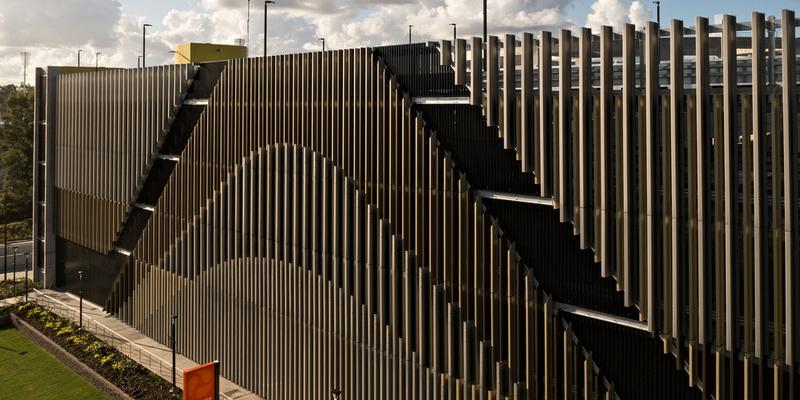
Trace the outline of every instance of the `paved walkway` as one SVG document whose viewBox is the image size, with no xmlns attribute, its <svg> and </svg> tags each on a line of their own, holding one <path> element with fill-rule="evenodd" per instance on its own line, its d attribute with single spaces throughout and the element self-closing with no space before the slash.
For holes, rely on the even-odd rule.
<svg viewBox="0 0 800 400">
<path fill-rule="evenodd" d="M 84 300 L 83 309 L 85 315 L 105 326 L 164 360 L 171 360 L 171 350 L 167 347 L 146 336 L 142 333 L 111 315 L 104 312 L 100 306 Z M 233 383 L 224 378 L 220 378 L 221 393 L 233 399 L 242 400 L 259 399 L 258 396 Z M 75 309 L 79 307 L 79 298 L 69 293 L 46 289 L 41 292 Z M 176 360 L 177 368 L 186 369 L 199 365 L 193 361 L 178 354 Z M 143 358 L 137 361 L 155 373 L 159 374 L 159 364 L 148 365 L 148 358 Z"/>
<path fill-rule="evenodd" d="M 12 280 L 16 278 L 16 280 L 22 282 L 25 276 L 24 269 L 16 273 L 10 272 L 4 275 L 2 271 L 2 266 L 0 266 L 0 281 L 7 280 Z M 32 280 L 33 278 L 33 271 L 28 270 L 28 278 Z"/>
<path fill-rule="evenodd" d="M 10 305 L 18 303 L 24 300 L 24 296 L 16 296 L 18 297 L 13 297 L 4 299 L 0 299 L 0 308 Z"/>
</svg>

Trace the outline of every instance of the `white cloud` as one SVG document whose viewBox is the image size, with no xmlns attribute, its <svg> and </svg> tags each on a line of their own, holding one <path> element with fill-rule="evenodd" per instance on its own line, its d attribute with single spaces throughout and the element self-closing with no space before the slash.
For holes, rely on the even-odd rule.
<svg viewBox="0 0 800 400">
<path fill-rule="evenodd" d="M 638 0 L 629 3 L 624 0 L 596 0 L 591 7 L 591 13 L 587 16 L 587 20 L 585 26 L 592 28 L 593 31 L 599 31 L 600 27 L 604 25 L 612 26 L 616 30 L 620 31 L 625 23 L 632 23 L 637 26 L 643 26 L 647 21 L 651 20 L 651 11 Z"/>
<path fill-rule="evenodd" d="M 649 21 L 653 20 L 651 11 L 647 7 L 643 5 L 641 1 L 634 1 L 631 5 L 629 12 L 629 16 L 630 22 L 638 27 L 643 26 Z"/>
<path fill-rule="evenodd" d="M 33 0 L 3 0 L 0 4 L 0 15 L 3 15 L 3 21 L 0 25 L 0 46 L 12 43 L 17 46 L 67 46 L 82 45 L 87 43 L 101 47 L 112 45 L 115 40 L 113 29 L 121 17 L 121 3 L 115 0 L 61 0 L 57 1 Z"/>
<path fill-rule="evenodd" d="M 319 37 L 325 37 L 328 48 L 345 48 L 406 42 L 408 24 L 413 24 L 412 35 L 414 41 L 436 40 L 452 36 L 451 22 L 457 23 L 460 38 L 482 34 L 482 17 L 479 3 L 474 0 L 342 0 L 335 2 L 328 0 L 299 0 L 269 5 L 269 54 L 316 50 L 320 47 Z M 28 80 L 32 79 L 34 67 L 48 65 L 75 65 L 77 49 L 84 49 L 82 62 L 86 65 L 94 64 L 94 52 L 102 52 L 101 65 L 134 67 L 141 52 L 141 25 L 145 19 L 127 14 L 124 0 L 1 0 L 0 8 L 0 29 L 0 84 L 21 82 L 20 51 L 31 51 Z M 173 9 L 161 17 L 161 23 L 147 30 L 147 65 L 169 63 L 173 59 L 169 51 L 178 43 L 193 41 L 232 44 L 235 40 L 246 36 L 247 2 L 243 0 L 199 0 L 194 9 Z M 565 16 L 565 8 L 575 0 L 499 0 L 489 2 L 488 19 L 490 33 L 533 31 L 575 26 Z M 251 1 L 250 52 L 253 56 L 263 54 L 263 1 Z M 148 21 L 158 20 L 153 16 L 148 16 Z"/>
</svg>

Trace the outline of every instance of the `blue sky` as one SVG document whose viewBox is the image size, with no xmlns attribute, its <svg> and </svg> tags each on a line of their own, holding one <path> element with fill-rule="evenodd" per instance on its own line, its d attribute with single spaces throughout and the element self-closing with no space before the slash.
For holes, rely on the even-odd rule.
<svg viewBox="0 0 800 400">
<path fill-rule="evenodd" d="M 171 62 L 169 51 L 178 43 L 193 41 L 231 43 L 246 36 L 246 0 L 0 0 L 0 84 L 21 82 L 22 78 L 21 51 L 31 52 L 28 81 L 35 66 L 49 65 L 75 65 L 77 48 L 84 50 L 83 65 L 95 63 L 95 53 L 100 52 L 100 65 L 132 68 L 141 52 L 141 24 L 145 22 L 153 24 L 148 34 L 148 60 L 160 64 Z M 402 42 L 407 39 L 407 24 L 413 24 L 414 41 L 435 40 L 451 36 L 449 22 L 457 22 L 460 36 L 479 35 L 481 30 L 481 0 L 312 0 L 277 0 L 278 4 L 270 7 L 269 50 L 270 54 L 316 50 L 319 46 L 318 37 L 326 37 L 326 43 L 331 49 Z M 489 0 L 489 28 L 492 33 L 550 30 L 588 26 L 595 28 L 604 24 L 618 27 L 627 22 L 641 24 L 655 16 L 655 7 L 650 0 Z M 783 8 L 798 9 L 800 0 L 720 1 L 662 0 L 662 25 L 672 18 L 683 19 L 687 26 L 692 25 L 696 15 L 711 17 L 716 14 L 732 13 L 741 21 L 748 21 L 754 8 L 769 15 L 778 15 Z M 250 53 L 255 56 L 263 53 L 263 0 L 253 0 L 251 14 Z"/>
</svg>

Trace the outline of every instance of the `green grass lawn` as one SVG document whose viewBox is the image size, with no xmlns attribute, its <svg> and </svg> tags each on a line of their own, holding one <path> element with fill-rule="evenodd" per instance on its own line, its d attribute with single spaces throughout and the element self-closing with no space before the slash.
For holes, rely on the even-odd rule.
<svg viewBox="0 0 800 400">
<path fill-rule="evenodd" d="M 61 399 L 66 400 L 73 399 L 77 400 L 108 399 L 102 392 L 21 334 L 15 329 L 0 329 L 0 399 Z"/>
</svg>

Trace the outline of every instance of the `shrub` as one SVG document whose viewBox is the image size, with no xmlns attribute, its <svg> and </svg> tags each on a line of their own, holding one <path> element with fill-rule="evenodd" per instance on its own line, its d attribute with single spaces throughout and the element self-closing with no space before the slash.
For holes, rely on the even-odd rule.
<svg viewBox="0 0 800 400">
<path fill-rule="evenodd" d="M 66 334 L 71 334 L 75 332 L 75 328 L 72 326 L 66 325 L 68 326 L 64 326 L 61 328 L 56 332 L 56 336 L 62 336 Z"/>
<path fill-rule="evenodd" d="M 134 366 L 133 365 L 129 360 L 125 359 L 121 359 L 121 360 L 114 361 L 111 365 L 112 369 L 116 371 L 124 371 L 129 369 Z"/>
<path fill-rule="evenodd" d="M 115 355 L 114 353 L 110 353 L 106 355 L 99 358 L 101 365 L 105 365 L 106 364 L 114 359 Z M 97 355 L 94 356 L 97 357 Z"/>
<path fill-rule="evenodd" d="M 46 322 L 44 325 L 46 329 L 50 329 L 51 330 L 56 331 L 60 329 L 62 325 L 62 322 L 57 320 L 51 320 L 53 321 Z"/>
<path fill-rule="evenodd" d="M 79 333 L 75 334 L 72 334 L 65 339 L 68 343 L 70 343 L 74 344 L 78 346 L 82 346 L 84 345 L 91 339 L 90 336 L 84 333 Z"/>
<path fill-rule="evenodd" d="M 39 318 L 42 314 L 45 311 L 40 307 L 34 304 L 27 313 L 27 317 L 32 318 L 39 319 Z"/>
<path fill-rule="evenodd" d="M 92 354 L 99 354 L 103 349 L 105 347 L 103 343 L 99 341 L 93 341 L 93 342 L 84 348 L 85 352 Z"/>
</svg>

